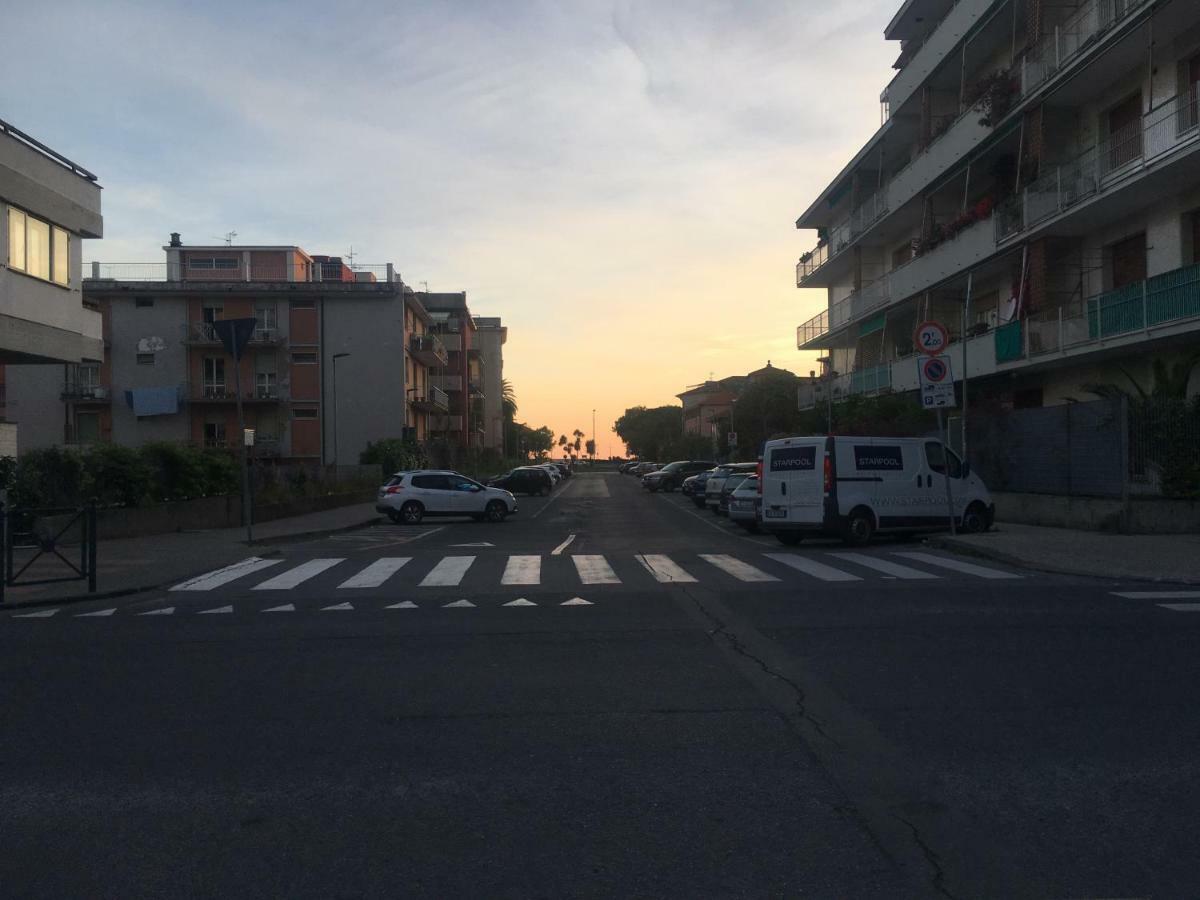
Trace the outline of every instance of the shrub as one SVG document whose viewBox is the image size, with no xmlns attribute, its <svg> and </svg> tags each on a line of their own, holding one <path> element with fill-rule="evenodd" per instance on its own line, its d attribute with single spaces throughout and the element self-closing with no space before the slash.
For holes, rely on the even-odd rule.
<svg viewBox="0 0 1200 900">
<path fill-rule="evenodd" d="M 425 452 L 415 442 L 386 437 L 376 442 L 368 442 L 367 446 L 360 454 L 359 462 L 364 465 L 377 464 L 382 466 L 384 476 L 388 478 L 393 472 L 427 467 L 428 463 Z"/>
<path fill-rule="evenodd" d="M 83 474 L 83 500 L 95 499 L 100 505 L 136 507 L 144 502 L 150 493 L 152 482 L 150 469 L 143 457 L 137 450 L 117 444 L 101 443 L 93 446 L 82 456 Z"/>
<path fill-rule="evenodd" d="M 189 499 L 205 495 L 206 479 L 205 460 L 202 451 L 190 446 L 163 442 L 156 442 L 142 446 L 141 453 L 151 473 L 153 498 L 157 501 L 165 501 Z"/>
<path fill-rule="evenodd" d="M 27 452 L 20 459 L 16 467 L 10 498 L 11 505 L 18 507 L 40 508 L 77 506 L 84 499 L 84 468 L 80 454 L 72 450 L 58 447 L 48 447 Z"/>
</svg>

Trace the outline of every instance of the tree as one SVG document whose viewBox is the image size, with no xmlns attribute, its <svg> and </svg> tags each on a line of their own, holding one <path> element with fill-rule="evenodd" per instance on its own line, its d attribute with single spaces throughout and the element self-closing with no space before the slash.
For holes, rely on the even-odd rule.
<svg viewBox="0 0 1200 900">
<path fill-rule="evenodd" d="M 630 408 L 614 423 L 613 430 L 626 445 L 632 455 L 647 460 L 666 455 L 666 451 L 682 437 L 682 406 L 663 406 L 652 408 L 638 406 Z"/>
<path fill-rule="evenodd" d="M 797 379 L 788 373 L 767 375 L 749 385 L 735 401 L 729 427 L 738 435 L 738 455 L 756 458 L 764 441 L 774 437 L 795 434 L 801 418 L 797 400 Z"/>
<path fill-rule="evenodd" d="M 501 389 L 502 413 L 505 420 L 510 422 L 514 421 L 518 407 L 513 386 L 509 380 L 503 378 Z"/>
<path fill-rule="evenodd" d="M 596 446 L 594 439 L 588 439 L 585 446 L 587 455 L 592 458 L 595 458 Z"/>
</svg>

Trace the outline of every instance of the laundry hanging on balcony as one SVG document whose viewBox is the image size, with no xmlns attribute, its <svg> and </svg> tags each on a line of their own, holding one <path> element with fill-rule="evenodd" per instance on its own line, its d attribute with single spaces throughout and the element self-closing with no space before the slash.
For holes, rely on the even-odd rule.
<svg viewBox="0 0 1200 900">
<path fill-rule="evenodd" d="M 127 404 L 133 411 L 136 417 L 175 414 L 179 412 L 180 400 L 180 390 L 177 385 L 167 387 L 142 388 L 125 391 L 125 399 Z"/>
</svg>

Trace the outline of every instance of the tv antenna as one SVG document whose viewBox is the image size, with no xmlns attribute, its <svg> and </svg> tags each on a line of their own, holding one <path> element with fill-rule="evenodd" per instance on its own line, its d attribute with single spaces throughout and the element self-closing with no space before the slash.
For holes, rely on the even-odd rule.
<svg viewBox="0 0 1200 900">
<path fill-rule="evenodd" d="M 429 285 L 428 281 L 423 281 L 419 282 L 424 286 L 424 291 L 427 296 L 430 292 L 429 289 Z"/>
<path fill-rule="evenodd" d="M 348 265 L 353 269 L 355 255 L 356 255 L 352 244 L 346 256 L 349 261 Z"/>
<path fill-rule="evenodd" d="M 221 239 L 225 241 L 226 246 L 231 246 L 234 238 L 238 236 L 238 234 L 235 230 L 231 230 L 223 235 Z"/>
</svg>

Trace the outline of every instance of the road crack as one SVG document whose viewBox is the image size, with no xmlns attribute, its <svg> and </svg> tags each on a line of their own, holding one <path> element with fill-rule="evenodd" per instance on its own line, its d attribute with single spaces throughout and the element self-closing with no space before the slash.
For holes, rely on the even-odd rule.
<svg viewBox="0 0 1200 900">
<path fill-rule="evenodd" d="M 946 888 L 944 883 L 945 873 L 938 855 L 924 840 L 918 827 L 912 822 L 897 814 L 897 819 L 909 828 L 913 838 L 932 870 L 932 885 L 939 894 L 953 900 L 957 900 L 956 896 Z"/>
</svg>

